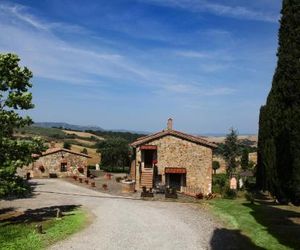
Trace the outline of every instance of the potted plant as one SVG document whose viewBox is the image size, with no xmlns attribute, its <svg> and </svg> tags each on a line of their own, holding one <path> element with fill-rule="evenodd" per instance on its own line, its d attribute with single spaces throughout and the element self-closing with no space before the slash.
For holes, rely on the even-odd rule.
<svg viewBox="0 0 300 250">
<path fill-rule="evenodd" d="M 104 190 L 107 190 L 108 187 L 107 184 L 103 184 L 102 186 Z"/>
<path fill-rule="evenodd" d="M 84 168 L 82 167 L 78 167 L 77 169 L 79 173 L 83 174 L 84 172 Z"/>
<path fill-rule="evenodd" d="M 83 180 L 80 176 L 79 178 L 79 182 L 82 183 Z"/>
<path fill-rule="evenodd" d="M 89 180 L 87 179 L 85 179 L 85 183 L 88 184 L 89 182 Z"/>
<path fill-rule="evenodd" d="M 94 180 L 92 183 L 91 181 L 91 186 L 94 187 L 96 187 L 95 184 Z"/>
<path fill-rule="evenodd" d="M 74 174 L 73 179 L 76 181 L 78 177 L 75 175 Z"/>
</svg>

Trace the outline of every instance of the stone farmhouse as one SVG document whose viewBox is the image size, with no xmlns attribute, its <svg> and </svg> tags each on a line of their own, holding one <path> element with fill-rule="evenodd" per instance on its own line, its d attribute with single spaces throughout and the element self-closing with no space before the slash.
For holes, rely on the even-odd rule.
<svg viewBox="0 0 300 250">
<path fill-rule="evenodd" d="M 211 193 L 212 177 L 212 150 L 217 146 L 213 143 L 209 142 L 202 138 L 186 134 L 173 129 L 173 121 L 170 117 L 166 130 L 140 138 L 131 144 L 133 151 L 130 174 L 132 179 L 135 180 L 136 189 L 140 189 L 145 186 L 147 188 L 154 188 L 161 186 L 172 187 L 183 193 L 194 195 L 198 193 L 206 194 Z"/>
<path fill-rule="evenodd" d="M 19 175 L 25 176 L 29 176 L 34 178 L 53 177 L 64 177 L 71 176 L 75 174 L 87 175 L 87 161 L 90 156 L 70 150 L 56 147 L 52 143 L 51 148 L 39 155 L 32 155 L 35 159 L 34 162 L 18 171 Z"/>
</svg>

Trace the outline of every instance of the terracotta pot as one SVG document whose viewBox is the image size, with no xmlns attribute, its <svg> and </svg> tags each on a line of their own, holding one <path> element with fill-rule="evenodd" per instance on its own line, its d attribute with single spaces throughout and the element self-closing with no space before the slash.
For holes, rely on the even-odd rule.
<svg viewBox="0 0 300 250">
<path fill-rule="evenodd" d="M 82 183 L 82 178 L 79 178 L 79 182 Z"/>
<path fill-rule="evenodd" d="M 91 182 L 91 186 L 94 187 L 95 187 L 95 182 Z"/>
</svg>

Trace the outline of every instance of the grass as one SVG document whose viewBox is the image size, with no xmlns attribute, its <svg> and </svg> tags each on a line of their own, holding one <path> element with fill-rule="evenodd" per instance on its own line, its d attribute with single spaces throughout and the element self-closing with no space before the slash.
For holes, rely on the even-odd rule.
<svg viewBox="0 0 300 250">
<path fill-rule="evenodd" d="M 54 218 L 46 220 L 42 223 L 43 227 L 44 234 L 39 234 L 35 232 L 35 225 L 38 224 L 33 222 L 27 223 L 26 221 L 21 223 L 12 223 L 4 222 L 0 223 L 0 248 L 4 250 L 12 250 L 16 249 L 21 250 L 26 250 L 30 249 L 33 250 L 43 249 L 56 242 L 64 239 L 68 236 L 78 231 L 83 228 L 87 220 L 87 216 L 82 210 L 78 209 L 73 211 L 65 213 L 63 217 L 58 219 Z"/>
<path fill-rule="evenodd" d="M 263 249 L 281 250 L 292 249 L 300 249 L 300 241 L 299 237 L 300 233 L 300 209 L 292 206 L 282 206 L 256 202 L 253 204 L 243 199 L 231 200 L 221 199 L 217 199 L 209 202 L 213 209 L 213 213 L 219 217 L 225 224 L 227 229 L 233 231 L 235 230 L 241 233 L 239 236 L 244 239 L 241 242 L 252 244 L 252 248 Z"/>
</svg>

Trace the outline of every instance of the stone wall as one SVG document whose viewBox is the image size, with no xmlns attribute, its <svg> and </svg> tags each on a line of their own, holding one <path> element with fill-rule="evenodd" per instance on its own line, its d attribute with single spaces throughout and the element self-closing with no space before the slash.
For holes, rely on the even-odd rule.
<svg viewBox="0 0 300 250">
<path fill-rule="evenodd" d="M 158 174 L 162 176 L 162 182 L 165 183 L 165 167 L 178 168 L 186 168 L 186 186 L 194 189 L 201 190 L 206 194 L 211 192 L 212 170 L 212 149 L 208 147 L 204 146 L 185 140 L 175 137 L 176 136 L 167 135 L 151 142 L 146 145 L 157 145 L 157 162 Z M 139 186 L 139 162 L 141 162 L 141 151 L 138 146 L 136 153 L 136 173 L 137 189 Z"/>
<path fill-rule="evenodd" d="M 64 177 L 71 176 L 75 174 L 79 175 L 78 167 L 82 167 L 84 170 L 84 175 L 86 175 L 87 167 L 87 158 L 76 154 L 60 151 L 62 152 L 58 152 L 42 156 L 28 166 L 23 167 L 22 169 L 18 171 L 18 174 L 24 176 L 29 172 L 31 177 L 36 178 L 49 177 L 49 174 L 55 174 L 59 177 Z M 62 160 L 66 162 L 67 166 L 66 167 L 67 172 L 61 172 L 61 164 Z M 64 156 L 62 159 L 62 155 Z"/>
</svg>

